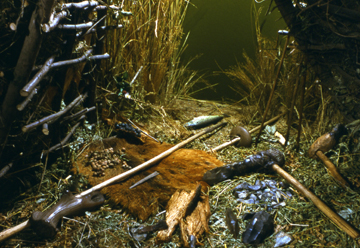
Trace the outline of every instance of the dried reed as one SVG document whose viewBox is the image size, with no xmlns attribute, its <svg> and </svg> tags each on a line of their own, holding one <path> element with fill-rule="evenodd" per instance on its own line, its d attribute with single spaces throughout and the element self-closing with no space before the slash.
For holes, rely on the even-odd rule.
<svg viewBox="0 0 360 248">
<path fill-rule="evenodd" d="M 154 103 L 166 104 L 175 97 L 186 94 L 190 89 L 196 80 L 196 73 L 191 71 L 187 71 L 187 64 L 180 66 L 180 55 L 185 47 L 186 38 L 182 46 L 183 31 L 182 25 L 189 2 L 181 0 L 170 1 L 160 0 L 155 1 L 151 0 L 141 0 L 137 1 L 128 1 L 124 2 L 123 9 L 132 12 L 133 16 L 126 17 L 123 30 L 115 30 L 108 36 L 107 45 L 107 50 L 113 60 L 106 66 L 106 70 L 116 75 L 126 71 L 132 78 L 141 66 L 144 66 L 136 82 L 132 85 L 134 97 Z M 121 1 L 118 0 L 113 2 L 120 5 Z"/>
</svg>

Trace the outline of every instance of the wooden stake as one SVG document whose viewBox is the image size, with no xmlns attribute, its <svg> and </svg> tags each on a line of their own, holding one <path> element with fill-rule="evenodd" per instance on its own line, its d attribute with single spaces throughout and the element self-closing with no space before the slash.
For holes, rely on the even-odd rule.
<svg viewBox="0 0 360 248">
<path fill-rule="evenodd" d="M 297 143 L 296 148 L 297 152 L 299 152 L 300 146 L 300 139 L 302 127 L 302 122 L 303 110 L 304 98 L 305 90 L 307 69 L 306 62 L 308 61 L 305 61 L 305 70 L 304 74 L 302 78 L 301 89 L 301 97 L 299 111 L 299 123 L 298 130 Z"/>
<path fill-rule="evenodd" d="M 292 99 L 290 109 L 288 114 L 287 125 L 287 131 L 285 137 L 285 142 L 284 146 L 286 147 L 287 144 L 289 139 L 290 132 L 292 121 L 292 119 L 294 108 L 295 103 L 297 99 L 297 93 L 299 82 L 299 78 L 301 77 L 297 77 L 294 90 L 293 91 Z M 300 64 L 298 67 L 297 76 L 298 74 L 299 76 L 302 63 L 300 63 Z"/>
<path fill-rule="evenodd" d="M 265 119 L 268 112 L 273 95 L 275 90 L 278 79 L 283 62 L 285 55 L 287 47 L 288 41 L 289 43 L 289 37 L 291 36 L 288 36 L 285 43 L 280 61 L 279 65 L 277 70 L 276 77 L 273 84 L 272 90 L 269 97 L 265 111 L 263 117 L 262 122 L 259 129 L 260 129 L 260 132 L 259 132 L 255 141 L 255 145 L 257 146 L 258 141 L 260 137 L 262 129 L 263 129 Z"/>
</svg>

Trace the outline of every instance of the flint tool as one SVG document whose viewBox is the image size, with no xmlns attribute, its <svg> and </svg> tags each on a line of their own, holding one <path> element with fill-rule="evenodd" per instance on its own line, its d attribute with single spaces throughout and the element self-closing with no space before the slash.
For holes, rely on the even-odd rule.
<svg viewBox="0 0 360 248">
<path fill-rule="evenodd" d="M 333 223 L 353 238 L 357 238 L 360 237 L 360 233 L 349 224 L 341 217 L 331 209 L 315 195 L 287 172 L 281 168 L 285 163 L 285 158 L 282 152 L 276 149 L 270 149 L 265 151 L 261 151 L 254 155 L 242 161 L 215 168 L 206 172 L 203 177 L 203 181 L 207 182 L 209 185 L 213 185 L 224 180 L 233 178 L 233 177 L 260 170 L 272 170 L 276 172 L 292 185 L 299 191 L 314 203 L 315 206 L 327 216 L 328 216 Z"/>
<path fill-rule="evenodd" d="M 158 162 L 162 159 L 166 157 L 178 149 L 189 143 L 199 137 L 205 134 L 213 131 L 219 128 L 223 127 L 228 123 L 224 122 L 208 128 L 204 130 L 181 142 L 175 146 L 169 149 L 144 163 L 137 166 L 132 169 L 107 180 L 81 193 L 76 195 L 75 197 L 80 198 L 86 195 L 99 190 L 114 183 L 127 178 L 133 175 L 139 171 L 144 169 Z M 0 242 L 4 240 L 26 228 L 32 226 L 28 220 L 14 227 L 5 230 L 0 233 Z"/>
<path fill-rule="evenodd" d="M 240 140 L 244 138 L 244 134 L 246 137 L 245 137 L 248 141 L 248 135 L 260 129 L 261 126 L 258 126 L 249 131 L 248 130 L 248 134 L 241 132 L 239 133 L 240 128 L 237 128 L 241 126 L 236 126 L 238 127 L 234 127 L 230 134 L 230 136 L 231 140 L 220 145 L 210 150 L 213 151 L 215 151 L 214 152 L 222 149 L 226 147 L 234 144 L 237 146 L 241 146 L 242 142 Z M 273 118 L 264 123 L 264 125 L 267 125 L 277 120 L 282 116 L 286 114 L 287 113 L 286 111 Z M 249 147 L 251 143 L 251 136 L 250 138 L 250 142 Z M 242 136 L 243 134 L 243 138 Z"/>
<path fill-rule="evenodd" d="M 324 164 L 327 168 L 331 176 L 344 188 L 350 188 L 350 186 L 344 178 L 340 174 L 335 166 L 324 153 L 331 149 L 337 144 L 339 140 L 342 135 L 347 134 L 347 130 L 345 126 L 341 124 L 337 124 L 332 130 L 332 131 L 321 136 L 311 145 L 308 151 L 309 158 L 317 158 L 321 159 Z"/>
</svg>

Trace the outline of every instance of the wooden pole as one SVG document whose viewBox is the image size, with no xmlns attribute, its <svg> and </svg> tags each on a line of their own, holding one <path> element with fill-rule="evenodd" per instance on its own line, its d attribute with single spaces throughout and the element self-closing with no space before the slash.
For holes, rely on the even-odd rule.
<svg viewBox="0 0 360 248">
<path fill-rule="evenodd" d="M 275 79 L 273 85 L 272 90 L 269 97 L 265 111 L 263 117 L 262 122 L 259 129 L 260 129 L 260 132 L 259 132 L 255 141 L 255 145 L 257 146 L 258 141 L 260 137 L 262 129 L 263 129 L 265 119 L 267 114 L 270 107 L 270 104 L 275 90 L 278 79 L 280 72 L 284 59 L 286 52 L 286 51 L 290 36 L 288 36 L 285 43 L 280 61 L 277 71 Z"/>
<path fill-rule="evenodd" d="M 297 92 L 299 84 L 300 78 L 301 77 L 297 77 L 294 90 L 293 91 L 292 99 L 290 108 L 287 121 L 287 131 L 285 137 L 285 142 L 284 146 L 286 147 L 287 144 L 289 139 L 290 131 L 292 122 L 292 118 L 294 109 L 295 103 L 297 99 Z M 301 65 L 303 63 L 299 63 L 301 64 L 298 67 L 297 75 L 300 75 L 300 70 L 302 66 Z"/>
<path fill-rule="evenodd" d="M 296 151 L 299 152 L 300 146 L 300 139 L 302 127 L 302 123 L 303 109 L 304 99 L 306 82 L 307 68 L 306 64 L 307 60 L 306 60 L 305 64 L 304 62 L 305 70 L 303 77 L 302 75 L 301 88 L 301 97 L 299 111 L 299 121 L 298 134 L 296 142 Z"/>
<path fill-rule="evenodd" d="M 314 205 L 328 217 L 329 217 L 332 222 L 341 229 L 354 239 L 360 237 L 360 233 L 348 223 L 341 217 L 330 208 L 320 199 L 293 177 L 284 170 L 278 165 L 273 163 L 272 168 L 275 171 L 304 195 L 314 203 Z"/>
</svg>

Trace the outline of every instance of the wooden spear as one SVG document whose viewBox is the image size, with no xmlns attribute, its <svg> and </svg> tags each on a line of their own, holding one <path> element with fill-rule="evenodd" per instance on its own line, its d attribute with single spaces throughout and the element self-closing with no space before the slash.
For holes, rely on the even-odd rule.
<svg viewBox="0 0 360 248">
<path fill-rule="evenodd" d="M 220 150 L 226 147 L 234 144 L 240 141 L 241 137 L 237 137 L 229 141 L 224 143 L 210 150 L 213 152 Z M 287 111 L 286 111 L 269 120 L 264 123 L 263 124 L 263 125 L 267 125 L 279 119 L 279 118 L 287 113 Z M 260 125 L 256 127 L 249 131 L 250 134 L 260 129 L 261 126 Z"/>
<path fill-rule="evenodd" d="M 208 128 L 202 131 L 183 141 L 171 148 L 153 158 L 142 164 L 141 164 L 134 168 L 124 173 L 120 174 L 101 183 L 75 196 L 76 197 L 80 197 L 88 194 L 94 191 L 100 190 L 103 188 L 121 180 L 123 180 L 133 175 L 139 171 L 144 169 L 158 162 L 180 148 L 196 139 L 197 138 L 205 134 L 213 131 L 217 129 L 226 125 L 228 123 L 224 122 Z M 8 229 L 0 233 L 0 242 L 28 227 L 32 224 L 28 220 L 14 227 Z"/>
</svg>

